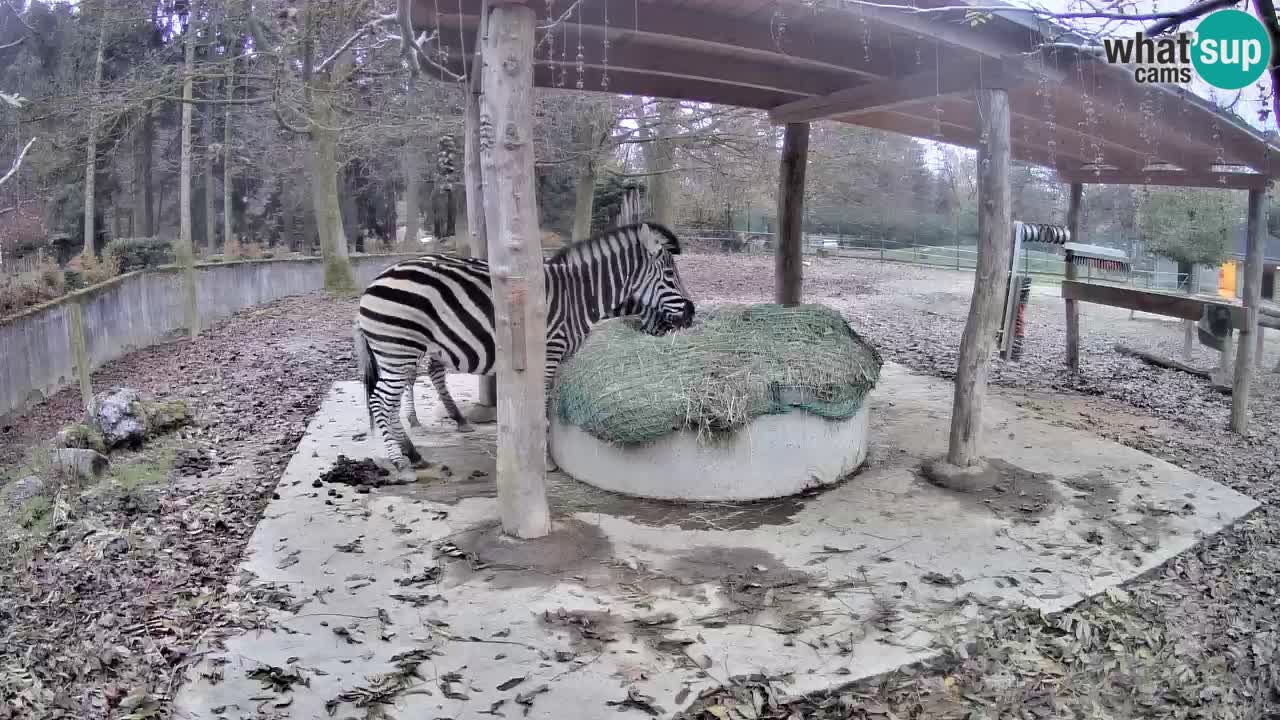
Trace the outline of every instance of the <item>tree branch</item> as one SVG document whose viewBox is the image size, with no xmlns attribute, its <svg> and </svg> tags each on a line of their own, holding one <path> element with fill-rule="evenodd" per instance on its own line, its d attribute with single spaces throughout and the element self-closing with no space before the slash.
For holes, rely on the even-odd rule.
<svg viewBox="0 0 1280 720">
<path fill-rule="evenodd" d="M 1271 55 L 1269 73 L 1272 83 L 1272 119 L 1280 125 L 1280 21 L 1277 17 L 1273 0 L 1253 0 L 1259 17 L 1271 37 Z"/>
<path fill-rule="evenodd" d="M 25 146 L 12 166 L 3 176 L 0 176 L 0 185 L 6 183 L 20 168 L 25 156 L 37 139 L 35 136 Z"/>
<path fill-rule="evenodd" d="M 1238 4 L 1240 0 L 1203 0 L 1178 11 L 1169 17 L 1164 18 L 1148 27 L 1144 32 L 1148 36 L 1157 35 L 1174 28 L 1189 20 L 1193 19 L 1217 9 Z"/>
<path fill-rule="evenodd" d="M 418 57 L 420 53 L 420 49 L 414 41 L 415 37 L 412 25 L 410 0 L 397 0 L 395 19 L 400 31 L 400 53 L 403 60 L 408 64 L 411 74 L 415 77 L 422 72 Z"/>
</svg>

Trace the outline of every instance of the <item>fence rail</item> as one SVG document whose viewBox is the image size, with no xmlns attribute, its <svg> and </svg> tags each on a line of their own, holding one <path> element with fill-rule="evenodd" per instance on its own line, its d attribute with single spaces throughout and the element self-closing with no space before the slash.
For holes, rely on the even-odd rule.
<svg viewBox="0 0 1280 720">
<path fill-rule="evenodd" d="M 801 242 L 804 254 L 822 254 L 826 256 L 867 259 L 885 262 L 895 262 L 960 270 L 971 270 L 977 267 L 977 252 L 974 246 L 950 246 L 922 245 L 880 238 L 876 239 L 855 236 L 805 233 Z M 773 254 L 776 233 L 766 232 L 752 233 L 713 231 L 687 229 L 678 232 L 683 242 L 696 251 L 753 254 Z M 1081 280 L 1098 280 L 1152 289 L 1185 290 L 1189 278 L 1184 274 L 1136 268 L 1126 271 L 1106 271 L 1086 265 L 1081 271 Z M 1066 277 L 1066 264 L 1062 255 L 1025 248 L 1018 262 L 1023 272 L 1047 280 Z"/>
</svg>

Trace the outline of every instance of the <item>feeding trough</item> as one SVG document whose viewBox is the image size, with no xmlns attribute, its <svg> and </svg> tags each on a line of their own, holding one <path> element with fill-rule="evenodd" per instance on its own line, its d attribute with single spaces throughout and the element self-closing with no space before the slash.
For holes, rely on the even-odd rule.
<svg viewBox="0 0 1280 720">
<path fill-rule="evenodd" d="M 855 332 L 836 310 L 823 306 L 735 305 L 704 310 L 692 328 L 662 337 L 645 336 L 630 319 L 611 320 L 595 328 L 582 347 L 560 369 L 552 400 L 551 448 L 554 460 L 570 476 L 599 488 L 640 497 L 693 501 L 745 501 L 787 496 L 841 480 L 859 467 L 868 456 L 868 395 L 878 380 L 882 361 L 877 351 Z"/>
</svg>

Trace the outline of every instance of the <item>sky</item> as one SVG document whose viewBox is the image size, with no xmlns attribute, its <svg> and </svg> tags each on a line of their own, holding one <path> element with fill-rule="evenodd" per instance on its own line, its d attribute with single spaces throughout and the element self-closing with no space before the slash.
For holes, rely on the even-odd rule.
<svg viewBox="0 0 1280 720">
<path fill-rule="evenodd" d="M 1235 108 L 1235 113 L 1255 128 L 1273 131 L 1277 129 L 1276 117 L 1270 117 L 1264 126 L 1258 112 L 1264 107 L 1260 90 L 1270 90 L 1270 82 L 1265 73 L 1262 80 L 1246 90 Z M 1125 0 L 1124 13 L 1172 12 L 1193 4 L 1192 0 Z M 1082 12 L 1092 9 L 1078 0 L 1008 0 L 1012 5 L 1056 12 Z M 1236 91 L 1225 91 L 1214 88 L 1200 80 L 1197 75 L 1189 89 L 1197 95 L 1224 105 L 1236 99 Z M 1113 23 L 1106 27 L 1112 36 L 1128 35 L 1150 23 L 1147 22 L 1128 22 L 1117 24 Z M 1104 29 L 1104 21 L 1092 20 L 1070 20 L 1058 22 L 1074 29 L 1087 30 Z M 1182 30 L 1193 30 L 1200 23 L 1196 20 L 1183 25 Z M 1240 2 L 1238 9 L 1252 11 L 1252 7 Z M 1096 6 L 1106 6 L 1109 2 L 1097 2 Z M 968 0 L 975 4 L 981 4 L 982 0 Z"/>
</svg>

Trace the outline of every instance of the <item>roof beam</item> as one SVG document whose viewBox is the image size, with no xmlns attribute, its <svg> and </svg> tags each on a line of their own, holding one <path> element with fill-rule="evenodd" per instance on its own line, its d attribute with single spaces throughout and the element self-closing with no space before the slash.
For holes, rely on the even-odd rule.
<svg viewBox="0 0 1280 720">
<path fill-rule="evenodd" d="M 595 0 L 583 3 L 557 36 L 557 46 L 567 37 L 574 55 L 580 27 L 584 38 L 599 38 L 606 34 L 612 42 L 639 37 L 647 43 L 714 52 L 730 62 L 737 58 L 755 58 L 798 68 L 822 68 L 874 78 L 892 75 L 897 65 L 894 57 L 881 52 L 865 54 L 850 52 L 847 43 L 837 38 L 825 37 L 798 26 L 788 28 L 785 34 L 779 35 L 766 17 L 763 21 L 727 21 L 724 15 L 691 8 L 626 0 Z M 444 3 L 438 16 L 431 2 L 416 0 L 412 10 L 414 26 L 419 29 L 441 27 L 446 40 L 460 28 L 472 31 L 466 40 L 470 43 L 478 22 L 480 0 L 461 0 L 461 15 L 455 2 Z"/>
<path fill-rule="evenodd" d="M 808 122 L 840 115 L 851 118 L 860 114 L 889 109 L 933 98 L 961 93 L 971 93 L 982 87 L 1011 88 L 1030 82 L 1034 77 L 1000 63 L 979 61 L 898 77 L 893 77 L 842 90 L 822 96 L 795 101 L 770 110 L 770 119 L 775 125 L 796 122 Z"/>
<path fill-rule="evenodd" d="M 1246 164 L 1265 174 L 1280 174 L 1280 146 L 1266 158 L 1257 152 L 1258 132 L 1247 128 L 1223 113 L 1211 111 L 1209 103 L 1183 88 L 1172 89 L 1161 85 L 1137 86 L 1124 68 L 1085 58 L 1067 62 L 1064 72 L 1069 81 L 1065 84 L 1073 92 L 1087 95 L 1108 107 L 1114 107 L 1121 103 L 1136 109 L 1143 100 L 1143 93 L 1148 93 L 1153 121 L 1141 118 L 1137 120 L 1160 134 L 1159 138 L 1207 165 L 1212 164 Z M 1217 123 L 1222 154 L 1218 158 L 1218 148 L 1210 148 L 1191 139 L 1206 136 L 1206 125 Z M 1175 157 L 1171 161 L 1186 165 Z"/>
<path fill-rule="evenodd" d="M 945 120 L 928 119 L 891 110 L 858 115 L 851 123 L 923 139 L 974 149 L 979 145 L 978 132 L 971 127 Z M 1083 164 L 1083 160 L 1062 152 L 1051 155 L 1038 137 L 1024 135 L 1014 132 L 1012 150 L 1014 160 L 1031 163 L 1065 172 L 1075 171 Z M 976 109 L 972 117 L 976 122 Z"/>
<path fill-rule="evenodd" d="M 1058 171 L 1064 182 L 1072 182 L 1092 184 L 1144 185 L 1205 188 L 1258 190 L 1265 189 L 1273 178 L 1257 173 L 1157 170 L 1150 171 L 1101 170 L 1082 169 L 1074 172 Z"/>
</svg>

